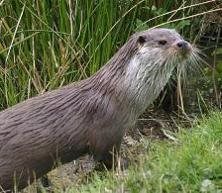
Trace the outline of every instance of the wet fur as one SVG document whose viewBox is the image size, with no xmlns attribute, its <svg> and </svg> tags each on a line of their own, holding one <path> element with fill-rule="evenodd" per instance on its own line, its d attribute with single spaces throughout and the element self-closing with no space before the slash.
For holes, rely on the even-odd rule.
<svg viewBox="0 0 222 193">
<path fill-rule="evenodd" d="M 4 190 L 12 190 L 15 184 L 19 190 L 23 188 L 52 169 L 56 161 L 63 163 L 69 162 L 87 153 L 92 154 L 99 161 L 103 161 L 108 167 L 112 158 L 110 152 L 114 147 L 118 150 L 126 128 L 132 126 L 137 118 L 145 109 L 158 95 L 168 80 L 175 65 L 173 62 L 169 62 L 169 58 L 163 58 L 159 49 L 151 49 L 152 45 L 140 48 L 144 44 L 138 41 L 138 37 L 145 36 L 149 38 L 149 31 L 145 31 L 134 35 L 128 41 L 110 60 L 103 68 L 90 78 L 61 88 L 27 100 L 19 104 L 0 112 L 0 184 Z M 168 33 L 178 38 L 177 33 L 172 30 L 163 33 Z"/>
</svg>

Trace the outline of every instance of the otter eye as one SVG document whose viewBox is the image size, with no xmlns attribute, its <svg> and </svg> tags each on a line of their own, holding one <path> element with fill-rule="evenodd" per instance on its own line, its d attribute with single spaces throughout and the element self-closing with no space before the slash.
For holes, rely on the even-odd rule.
<svg viewBox="0 0 222 193">
<path fill-rule="evenodd" d="M 159 40 L 158 43 L 159 45 L 163 45 L 167 44 L 167 41 L 165 40 Z"/>
<path fill-rule="evenodd" d="M 144 44 L 146 41 L 146 37 L 144 36 L 140 36 L 138 37 L 138 41 L 140 44 Z"/>
</svg>

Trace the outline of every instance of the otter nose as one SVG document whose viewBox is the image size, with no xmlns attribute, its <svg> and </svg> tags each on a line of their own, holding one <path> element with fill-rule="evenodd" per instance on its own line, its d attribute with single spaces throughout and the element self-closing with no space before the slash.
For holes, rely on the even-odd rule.
<svg viewBox="0 0 222 193">
<path fill-rule="evenodd" d="M 187 49 L 188 49 L 188 43 L 185 41 L 181 41 L 177 43 L 177 47 L 179 47 L 179 48 L 184 50 Z"/>
</svg>

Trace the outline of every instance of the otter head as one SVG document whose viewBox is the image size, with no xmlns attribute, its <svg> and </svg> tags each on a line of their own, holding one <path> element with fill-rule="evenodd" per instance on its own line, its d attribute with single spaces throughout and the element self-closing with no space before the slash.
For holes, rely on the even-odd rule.
<svg viewBox="0 0 222 193">
<path fill-rule="evenodd" d="M 140 55 L 140 58 L 146 60 L 143 62 L 148 62 L 149 64 L 152 60 L 156 60 L 155 63 L 159 62 L 163 65 L 167 65 L 167 63 L 174 63 L 176 66 L 176 62 L 182 62 L 189 58 L 191 55 L 193 50 L 191 44 L 184 40 L 175 30 L 162 28 L 156 28 L 158 29 L 153 29 L 138 33 L 136 36 L 138 44 L 138 55 Z"/>
<path fill-rule="evenodd" d="M 158 95 L 166 84 L 176 66 L 180 70 L 186 67 L 186 63 L 192 60 L 195 56 L 194 49 L 191 44 L 184 40 L 175 30 L 162 28 L 158 28 L 156 29 L 152 29 L 134 34 L 131 40 L 134 40 L 134 46 L 137 47 L 134 55 L 133 55 L 126 68 L 125 85 L 128 85 L 128 92 L 131 96 L 130 98 L 135 99 L 134 103 L 138 105 L 139 108 L 145 107 L 152 102 Z"/>
<path fill-rule="evenodd" d="M 152 29 L 134 34 L 130 40 L 134 40 L 134 47 L 137 48 L 129 63 L 128 64 L 127 69 L 128 75 L 132 76 L 134 74 L 139 80 L 144 79 L 148 80 L 152 77 L 159 76 L 157 80 L 161 81 L 167 76 L 168 79 L 174 69 L 177 65 L 181 70 L 185 67 L 184 63 L 191 61 L 196 56 L 195 51 L 191 44 L 184 40 L 175 30 L 162 28 L 158 28 L 156 29 Z"/>
</svg>

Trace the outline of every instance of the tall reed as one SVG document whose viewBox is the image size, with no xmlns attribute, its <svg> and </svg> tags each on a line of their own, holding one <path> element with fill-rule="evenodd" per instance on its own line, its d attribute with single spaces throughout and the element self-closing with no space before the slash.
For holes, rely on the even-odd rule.
<svg viewBox="0 0 222 193">
<path fill-rule="evenodd" d="M 2 109 L 15 104 L 29 97 L 77 80 L 82 79 L 96 72 L 108 60 L 133 32 L 159 24 L 168 20 L 172 15 L 164 15 L 144 24 L 142 22 L 184 5 L 182 0 L 172 1 L 136 0 L 138 1 L 126 0 L 111 1 L 103 0 L 8 0 L 6 1 L 0 1 L 0 83 L 0 108 Z M 177 12 L 177 18 L 182 16 L 191 9 L 187 9 L 185 13 L 184 9 Z"/>
</svg>

